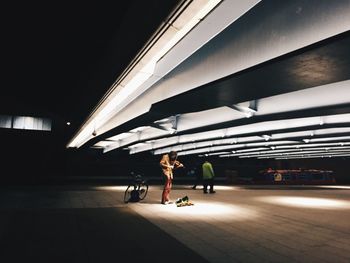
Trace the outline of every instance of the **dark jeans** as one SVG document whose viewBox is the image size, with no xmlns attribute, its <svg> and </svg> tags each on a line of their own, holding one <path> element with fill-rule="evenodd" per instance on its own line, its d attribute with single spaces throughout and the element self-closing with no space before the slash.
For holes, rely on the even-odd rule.
<svg viewBox="0 0 350 263">
<path fill-rule="evenodd" d="M 205 193 L 207 192 L 208 184 L 210 187 L 210 192 L 214 192 L 214 188 L 213 190 L 214 184 L 214 179 L 212 178 L 210 179 L 203 179 L 203 192 Z"/>
</svg>

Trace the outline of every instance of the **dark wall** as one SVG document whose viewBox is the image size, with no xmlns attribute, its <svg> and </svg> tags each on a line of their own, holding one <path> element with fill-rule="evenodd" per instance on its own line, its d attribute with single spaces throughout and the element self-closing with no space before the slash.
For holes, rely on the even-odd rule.
<svg viewBox="0 0 350 263">
<path fill-rule="evenodd" d="M 271 161 L 267 162 L 268 166 L 274 169 L 311 169 L 332 170 L 334 173 L 335 179 L 338 184 L 350 184 L 350 174 L 348 170 L 350 161 L 349 158 L 320 158 L 318 159 L 303 159 L 289 160 Z"/>
<path fill-rule="evenodd" d="M 55 143 L 50 132 L 0 129 L 0 134 L 2 143 L 1 146 L 2 165 L 1 174 L 2 180 L 20 180 L 18 181 L 28 180 L 39 176 L 50 175 L 58 172 L 64 168 L 63 152 Z"/>
<path fill-rule="evenodd" d="M 277 169 L 309 169 L 332 170 L 334 174 L 337 183 L 342 184 L 349 184 L 350 182 L 349 164 L 350 164 L 349 158 L 331 158 L 284 160 L 267 160 L 249 159 L 227 158 L 210 157 L 204 158 L 184 157 L 183 161 L 188 163 L 191 166 L 197 163 L 202 163 L 206 158 L 212 163 L 217 175 L 220 176 L 225 177 L 232 172 L 239 177 L 248 178 L 255 177 L 260 171 L 268 168 Z"/>
</svg>

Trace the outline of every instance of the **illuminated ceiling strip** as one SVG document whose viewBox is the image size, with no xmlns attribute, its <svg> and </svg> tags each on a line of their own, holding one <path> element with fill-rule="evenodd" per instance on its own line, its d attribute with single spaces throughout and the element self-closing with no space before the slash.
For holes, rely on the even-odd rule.
<svg viewBox="0 0 350 263">
<path fill-rule="evenodd" d="M 107 138 L 107 140 L 112 141 L 118 141 L 124 139 L 128 137 L 133 133 L 130 132 L 125 132 L 127 133 L 123 133 L 110 137 L 111 138 Z"/>
<path fill-rule="evenodd" d="M 323 143 L 310 143 L 304 144 L 290 145 L 286 145 L 276 146 L 275 149 L 281 149 L 298 148 L 303 148 L 320 147 L 326 147 L 339 146 L 350 145 L 350 142 L 346 142 L 340 141 L 342 142 Z M 329 138 L 332 139 L 334 138 Z"/>
<path fill-rule="evenodd" d="M 251 149 L 236 150 L 240 148 L 265 146 L 276 149 L 283 146 L 283 144 L 290 148 L 278 151 L 271 149 L 270 153 L 271 152 L 291 152 L 299 150 L 297 149 L 303 150 L 302 148 L 307 145 L 302 143 L 293 141 L 270 141 L 272 142 L 253 143 L 233 145 L 230 148 L 229 146 L 222 148 L 221 146 L 211 147 L 207 147 L 199 149 L 186 151 L 181 151 L 177 153 L 180 155 L 184 155 L 199 154 L 203 153 L 207 154 L 209 153 L 213 153 L 224 150 L 228 151 L 229 150 L 234 150 L 235 153 L 225 154 L 227 155 L 219 157 L 235 157 L 243 155 L 251 155 L 255 152 L 244 153 L 244 151 L 248 151 Z M 339 143 L 325 144 L 320 145 L 316 144 L 310 146 L 316 146 L 314 149 L 321 149 L 316 147 L 318 146 L 331 146 L 329 147 L 324 147 L 324 149 L 334 148 L 338 149 L 349 148 L 345 146 L 350 146 L 350 142 L 337 142 Z M 172 150 L 172 148 L 168 148 L 154 151 L 154 155 L 162 154 L 166 153 Z M 305 147 L 307 151 L 311 150 L 307 147 Z"/>
<path fill-rule="evenodd" d="M 299 149 L 291 149 L 275 150 L 269 149 L 271 150 L 263 151 L 254 151 L 250 152 L 236 153 L 230 154 L 230 156 L 244 156 L 271 154 L 276 154 L 294 152 L 304 152 L 316 150 L 323 150 L 325 151 L 330 150 L 328 151 L 335 150 L 341 150 L 350 149 L 350 147 L 344 147 L 341 146 L 337 147 L 318 147 L 303 149 L 297 148 Z"/>
<path fill-rule="evenodd" d="M 109 145 L 117 143 L 114 141 L 101 141 L 97 143 L 93 146 L 96 147 L 102 147 L 104 148 L 108 146 Z"/>
<path fill-rule="evenodd" d="M 279 142 L 273 142 L 253 143 L 242 144 L 232 145 L 218 146 L 208 147 L 192 150 L 184 151 L 180 151 L 179 150 L 178 155 L 187 155 L 203 153 L 208 153 L 221 151 L 230 150 L 234 150 L 238 148 L 252 147 L 263 146 L 268 146 L 278 144 L 288 144 L 297 143 L 299 142 L 289 141 L 281 141 Z M 162 154 L 168 152 L 168 151 L 163 150 L 161 151 L 157 150 L 153 152 L 155 155 Z"/>
<path fill-rule="evenodd" d="M 302 159 L 319 158 L 328 158 L 345 157 L 350 157 L 350 153 L 348 154 L 330 154 L 314 155 L 310 155 L 302 156 L 304 155 L 297 156 L 281 157 L 277 157 L 273 159 L 280 160 L 286 159 L 284 160 L 293 159 Z M 257 158 L 260 159 L 271 159 L 269 158 Z"/>
<path fill-rule="evenodd" d="M 205 156 L 214 156 L 223 154 L 227 154 L 230 152 L 217 152 L 213 153 L 205 154 Z"/>
<path fill-rule="evenodd" d="M 315 87 L 292 92 L 282 94 L 268 97 L 257 100 L 258 106 L 258 111 L 254 114 L 257 116 L 267 115 L 277 113 L 281 113 L 302 110 L 308 109 L 312 109 L 337 105 L 344 105 L 350 103 L 350 95 L 348 91 L 348 88 L 350 84 L 350 80 L 347 80 L 338 82 Z M 334 89 L 335 93 L 330 94 L 329 89 Z M 240 104 L 238 105 L 248 105 L 248 101 Z M 320 118 L 320 125 L 324 124 L 322 118 Z M 312 100 L 309 99 L 312 97 Z"/>
<path fill-rule="evenodd" d="M 307 143 L 323 142 L 328 141 L 337 141 L 346 140 L 350 140 L 350 136 L 342 136 L 340 137 L 323 138 L 316 138 L 308 139 L 304 139 L 304 142 Z"/>
<path fill-rule="evenodd" d="M 295 149 L 288 149 L 284 150 L 278 150 L 260 151 L 256 152 L 242 153 L 237 153 L 239 154 L 234 153 L 224 156 L 227 157 L 238 157 L 253 156 L 257 155 L 258 156 L 266 154 L 276 154 L 276 155 L 280 154 L 297 152 L 301 152 L 304 150 L 300 149 L 301 150 Z"/>
<path fill-rule="evenodd" d="M 253 148 L 253 149 L 237 150 L 229 152 L 221 152 L 207 153 L 203 155 L 199 155 L 199 157 L 205 156 L 209 156 L 224 155 L 231 154 L 232 152 L 247 151 L 251 151 L 261 149 L 269 149 L 267 148 Z"/>
<path fill-rule="evenodd" d="M 198 153 L 202 151 L 203 152 L 215 152 L 223 150 L 234 150 L 242 148 L 251 147 L 259 147 L 261 146 L 268 147 L 272 145 L 291 144 L 296 144 L 300 142 L 292 141 L 278 141 L 274 142 L 272 141 L 270 142 L 265 142 L 249 143 L 245 144 L 227 145 L 223 145 L 208 147 L 201 148 L 194 150 L 182 150 L 178 151 L 178 153 L 183 155 L 188 154 Z M 166 153 L 175 149 L 171 148 L 173 147 L 168 147 L 170 148 L 165 148 L 156 150 L 152 153 L 156 155 Z"/>
<path fill-rule="evenodd" d="M 271 135 L 271 139 L 281 139 L 297 137 L 298 137 L 319 136 L 333 134 L 346 133 L 350 133 L 350 127 L 339 127 L 335 128 L 331 128 L 319 129 L 309 130 L 294 132 L 290 132 L 273 134 Z M 323 125 L 325 123 L 321 122 L 323 123 L 319 125 Z"/>
<path fill-rule="evenodd" d="M 249 152 L 263 151 L 268 149 L 270 149 L 266 147 L 263 147 L 259 148 L 254 148 L 239 150 L 232 151 L 232 153 L 245 153 L 249 154 Z"/>
<path fill-rule="evenodd" d="M 337 150 L 329 151 L 323 150 L 305 151 L 300 151 L 281 153 L 270 153 L 249 155 L 239 156 L 218 156 L 221 157 L 229 157 L 248 158 L 269 157 L 288 156 L 298 155 L 315 154 L 321 154 L 319 153 L 326 154 L 330 154 L 335 153 L 333 154 L 340 153 L 345 153 L 350 152 L 350 149 L 346 149 L 342 150 Z"/>
<path fill-rule="evenodd" d="M 318 151 L 304 151 L 289 152 L 281 153 L 274 153 L 256 154 L 249 155 L 233 156 L 232 155 L 226 156 L 219 156 L 222 157 L 230 157 L 247 158 L 252 158 L 263 157 L 270 156 L 268 157 L 284 156 L 304 154 L 310 153 L 308 154 L 315 153 L 321 153 L 325 152 L 324 150 L 320 150 Z"/>
<path fill-rule="evenodd" d="M 284 159 L 294 159 L 311 158 L 316 158 L 331 157 L 329 156 L 336 157 L 341 157 L 350 155 L 350 153 L 349 152 L 339 153 L 327 153 L 325 152 L 323 153 L 307 154 L 303 155 L 299 155 L 281 156 L 266 156 L 256 157 L 256 159 L 273 159 L 277 160 Z M 246 159 L 250 159 L 248 158 L 243 158 Z"/>
</svg>

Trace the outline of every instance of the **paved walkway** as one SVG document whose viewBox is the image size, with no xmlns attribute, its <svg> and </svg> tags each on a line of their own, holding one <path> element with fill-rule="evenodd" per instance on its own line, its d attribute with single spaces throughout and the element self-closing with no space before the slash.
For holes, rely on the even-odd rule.
<svg viewBox="0 0 350 263">
<path fill-rule="evenodd" d="M 154 256 L 156 260 L 160 245 L 172 241 L 171 258 L 178 254 L 195 258 L 193 262 L 207 261 L 212 262 L 350 262 L 350 187 L 318 187 L 258 186 L 244 187 L 216 186 L 216 194 L 203 194 L 201 190 L 193 190 L 188 186 L 175 186 L 171 194 L 172 200 L 188 195 L 195 205 L 187 207 L 160 204 L 161 186 L 152 186 L 145 200 L 139 203 L 124 204 L 122 200 L 125 186 L 80 186 L 52 186 L 32 188 L 5 188 L 1 190 L 0 210 L 3 215 L 15 211 L 66 211 L 84 211 L 94 226 L 93 232 L 99 229 L 96 224 L 104 224 L 111 225 L 126 214 L 125 220 L 118 223 L 122 230 L 132 227 L 129 218 L 134 218 L 134 226 L 138 224 L 138 232 L 149 247 L 154 247 Z M 5 233 L 8 233 L 9 216 L 1 216 L 0 221 L 0 235 L 3 244 Z M 67 224 L 62 214 L 57 224 L 72 228 L 79 228 L 81 221 L 87 220 L 83 215 L 75 219 L 75 224 Z M 122 242 L 122 234 L 119 238 L 116 229 L 109 234 L 109 242 Z M 105 228 L 99 237 L 100 246 L 94 243 L 101 251 L 101 244 L 105 244 L 102 236 L 108 232 Z M 76 235 L 83 235 L 86 240 L 90 236 L 86 227 L 82 232 L 76 232 Z M 16 222 L 11 222 L 12 227 L 23 224 L 19 217 Z M 40 219 L 44 226 L 46 219 Z M 146 258 L 153 255 L 145 253 Z M 114 217 L 110 211 L 115 211 Z M 95 246 L 89 246 L 90 250 Z M 81 254 L 85 249 L 81 248 Z"/>
</svg>

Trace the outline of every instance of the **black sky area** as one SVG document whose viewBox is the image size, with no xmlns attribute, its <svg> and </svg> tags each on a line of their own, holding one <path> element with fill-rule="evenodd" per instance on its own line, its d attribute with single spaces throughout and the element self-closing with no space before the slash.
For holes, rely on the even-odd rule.
<svg viewBox="0 0 350 263">
<path fill-rule="evenodd" d="M 62 131 L 62 142 L 66 143 L 115 80 L 166 18 L 179 1 L 175 0 L 154 0 L 142 1 L 100 1 L 73 3 L 75 2 L 48 1 L 36 2 L 28 1 L 20 3 L 12 2 L 1 7 L 1 79 L 1 89 L 0 114 L 14 114 L 36 116 L 48 116 L 53 118 L 53 126 Z M 73 125 L 64 128 L 66 121 L 70 121 Z"/>
</svg>

